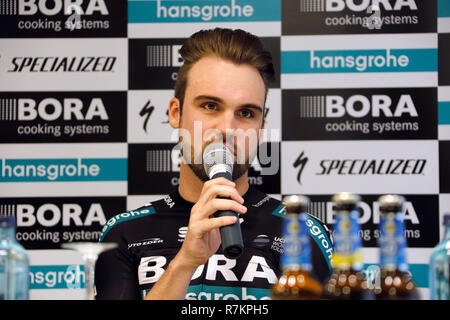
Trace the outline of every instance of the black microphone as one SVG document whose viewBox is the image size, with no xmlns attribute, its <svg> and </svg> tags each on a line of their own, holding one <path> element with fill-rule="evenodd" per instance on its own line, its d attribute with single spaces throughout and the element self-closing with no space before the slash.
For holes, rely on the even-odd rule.
<svg viewBox="0 0 450 320">
<path fill-rule="evenodd" d="M 222 143 L 212 143 L 206 147 L 203 153 L 203 162 L 206 173 L 210 179 L 222 177 L 232 181 L 233 161 L 233 155 L 229 149 Z M 239 219 L 239 215 L 233 211 L 229 210 L 219 211 L 214 214 L 215 217 L 228 216 L 233 216 L 237 217 L 237 221 L 233 224 L 221 227 L 220 228 L 220 232 L 222 244 L 222 247 L 225 257 L 232 259 L 238 258 L 242 253 L 244 247 Z"/>
</svg>

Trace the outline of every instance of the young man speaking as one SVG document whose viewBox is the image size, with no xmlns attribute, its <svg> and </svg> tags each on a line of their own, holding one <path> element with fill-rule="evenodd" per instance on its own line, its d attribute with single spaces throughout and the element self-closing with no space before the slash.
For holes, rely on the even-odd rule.
<svg viewBox="0 0 450 320">
<path fill-rule="evenodd" d="M 165 198 L 111 219 L 104 228 L 100 241 L 118 243 L 119 247 L 101 255 L 96 266 L 96 299 L 266 299 L 270 297 L 270 289 L 280 275 L 280 254 L 282 247 L 281 228 L 283 209 L 279 201 L 270 197 L 248 184 L 248 169 L 255 155 L 265 123 L 264 110 L 269 84 L 275 77 L 270 53 L 265 50 L 257 37 L 243 30 L 218 29 L 198 31 L 188 39 L 180 51 L 185 64 L 180 68 L 175 86 L 175 96 L 169 103 L 169 121 L 172 127 L 180 129 L 180 142 L 182 153 L 179 188 Z M 230 149 L 234 159 L 232 181 L 222 178 L 209 179 L 202 164 L 203 152 L 208 145 L 219 142 Z M 219 210 L 230 210 L 240 214 L 240 223 L 244 246 L 242 254 L 236 259 L 226 258 L 221 247 L 220 227 L 237 223 L 236 216 L 215 217 L 214 213 Z M 313 272 L 319 280 L 324 280 L 330 273 L 329 256 L 332 245 L 326 229 L 321 222 L 311 217 L 316 229 L 324 235 L 319 239 L 311 236 Z M 181 236 L 180 230 L 186 230 L 187 225 L 187 232 Z"/>
</svg>

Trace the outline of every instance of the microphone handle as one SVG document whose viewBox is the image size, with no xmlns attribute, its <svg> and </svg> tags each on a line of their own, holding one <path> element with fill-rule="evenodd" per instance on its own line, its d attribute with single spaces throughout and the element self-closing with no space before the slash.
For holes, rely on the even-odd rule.
<svg viewBox="0 0 450 320">
<path fill-rule="evenodd" d="M 235 223 L 227 226 L 220 227 L 220 231 L 221 237 L 222 247 L 225 257 L 231 259 L 236 259 L 242 254 L 244 246 L 243 241 L 241 229 L 239 220 L 239 216 L 236 212 L 229 210 L 221 210 L 214 213 L 214 217 L 231 216 L 235 216 L 237 219 Z M 231 181 L 232 181 L 230 172 L 217 172 L 212 178 L 224 177 Z M 218 197 L 221 198 L 226 198 L 224 197 Z"/>
</svg>

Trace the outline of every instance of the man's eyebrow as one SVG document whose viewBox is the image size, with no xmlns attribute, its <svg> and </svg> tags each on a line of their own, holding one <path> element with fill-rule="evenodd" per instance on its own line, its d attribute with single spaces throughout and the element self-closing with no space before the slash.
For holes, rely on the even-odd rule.
<svg viewBox="0 0 450 320">
<path fill-rule="evenodd" d="M 211 100 L 222 103 L 224 101 L 221 98 L 213 96 L 203 95 L 202 95 L 195 97 L 194 101 L 205 100 Z"/>
<path fill-rule="evenodd" d="M 201 95 L 194 98 L 195 101 L 211 100 L 219 103 L 223 103 L 224 102 L 220 97 L 205 95 Z M 263 112 L 263 108 L 260 106 L 255 104 L 249 103 L 241 105 L 240 104 L 239 108 L 245 108 L 254 109 L 262 113 Z"/>
</svg>

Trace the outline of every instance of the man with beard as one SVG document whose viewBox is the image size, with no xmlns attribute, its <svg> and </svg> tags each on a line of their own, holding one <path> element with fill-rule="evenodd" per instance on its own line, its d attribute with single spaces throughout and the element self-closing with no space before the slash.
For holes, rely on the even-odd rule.
<svg viewBox="0 0 450 320">
<path fill-rule="evenodd" d="M 185 64 L 180 68 L 175 88 L 175 97 L 169 102 L 169 124 L 180 131 L 181 156 L 179 188 L 163 199 L 151 203 L 141 208 L 118 215 L 109 220 L 103 229 L 100 242 L 118 242 L 119 248 L 102 254 L 96 266 L 96 279 L 97 299 L 264 299 L 270 297 L 270 289 L 280 275 L 280 254 L 282 250 L 281 226 L 284 209 L 280 202 L 248 184 L 248 169 L 255 156 L 265 123 L 264 112 L 269 83 L 274 79 L 274 70 L 270 53 L 266 51 L 257 37 L 241 30 L 217 29 L 196 32 L 186 42 L 180 51 Z M 233 182 L 223 178 L 209 179 L 203 166 L 202 156 L 205 148 L 213 142 L 219 142 L 228 147 L 234 156 Z M 314 274 L 321 281 L 330 274 L 330 261 L 332 246 L 327 229 L 320 221 L 310 217 L 314 234 L 311 239 Z M 221 248 L 220 227 L 237 223 L 237 217 L 213 217 L 217 210 L 230 210 L 239 214 L 244 246 L 242 255 L 236 259 L 225 258 Z"/>
</svg>

